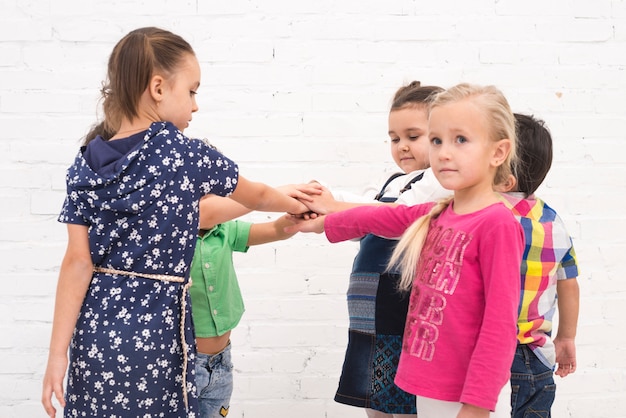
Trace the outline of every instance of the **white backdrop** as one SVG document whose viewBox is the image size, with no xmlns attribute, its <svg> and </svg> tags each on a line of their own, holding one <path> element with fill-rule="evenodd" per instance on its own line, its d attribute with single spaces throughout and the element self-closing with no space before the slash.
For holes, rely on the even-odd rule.
<svg viewBox="0 0 626 418">
<path fill-rule="evenodd" d="M 497 85 L 507 95 L 515 111 L 532 113 L 546 120 L 555 140 L 555 163 L 539 194 L 559 211 L 573 236 L 580 263 L 581 311 L 578 339 L 579 371 L 559 383 L 554 417 L 626 417 L 626 283 L 616 262 L 626 248 L 626 225 L 620 208 L 625 202 L 626 1 L 616 0 L 583 0 L 527 1 L 493 0 L 421 2 L 408 0 L 223 1 L 159 0 L 0 0 L 0 284 L 0 418 L 44 417 L 39 401 L 50 330 L 56 279 L 65 244 L 65 228 L 55 221 L 64 196 L 64 173 L 89 125 L 96 120 L 98 93 L 112 46 L 127 32 L 139 26 L 160 26 L 185 36 L 195 49 L 204 74 L 198 98 L 200 109 L 186 133 L 207 138 L 238 163 L 245 177 L 275 185 L 319 179 L 336 188 L 357 191 L 393 169 L 386 132 L 387 112 L 391 96 L 399 86 L 414 79 L 447 87 L 462 81 Z M 288 241 L 257 247 L 235 258 L 248 310 L 233 337 L 236 387 L 230 417 L 364 417 L 363 411 L 333 402 L 348 332 L 345 293 L 355 247 L 353 243 L 329 245 L 322 236 L 300 235 Z M 252 214 L 247 218 L 261 221 L 275 214 Z"/>
</svg>

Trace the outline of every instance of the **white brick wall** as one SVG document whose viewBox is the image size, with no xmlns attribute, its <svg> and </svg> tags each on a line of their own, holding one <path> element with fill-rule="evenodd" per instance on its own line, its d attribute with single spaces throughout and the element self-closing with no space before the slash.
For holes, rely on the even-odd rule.
<svg viewBox="0 0 626 418">
<path fill-rule="evenodd" d="M 581 313 L 578 341 L 579 370 L 559 383 L 554 417 L 626 417 L 626 283 L 616 260 L 626 252 L 626 222 L 619 205 L 626 203 L 626 112 L 626 0 L 515 1 L 495 0 L 417 2 L 409 0 L 221 1 L 143 0 L 0 0 L 0 186 L 0 418 L 16 418 L 44 416 L 39 400 L 51 322 L 56 277 L 65 244 L 65 228 L 55 220 L 63 198 L 64 172 L 89 125 L 95 120 L 97 94 L 111 47 L 130 29 L 153 24 L 178 32 L 193 44 L 202 66 L 203 80 L 198 99 L 200 109 L 187 133 L 208 138 L 240 164 L 244 176 L 275 185 L 319 178 L 338 188 L 357 190 L 392 167 L 386 140 L 387 107 L 394 89 L 413 79 L 446 87 L 461 81 L 498 85 L 505 93 L 516 111 L 533 113 L 547 120 L 555 139 L 555 164 L 539 193 L 560 212 L 574 237 L 581 267 Z M 236 259 L 248 311 L 233 337 L 236 387 L 230 416 L 252 418 L 283 417 L 320 418 L 365 416 L 362 411 L 332 401 L 346 343 L 347 314 L 344 296 L 355 247 L 350 242 L 332 246 L 319 236 L 299 236 L 289 241 L 257 247 Z M 251 220 L 267 219 L 267 214 L 253 214 Z"/>
</svg>

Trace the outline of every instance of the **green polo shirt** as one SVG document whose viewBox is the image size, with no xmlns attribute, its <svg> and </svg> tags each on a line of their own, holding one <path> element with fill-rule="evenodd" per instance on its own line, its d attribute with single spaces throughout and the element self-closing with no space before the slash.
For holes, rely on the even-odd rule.
<svg viewBox="0 0 626 418">
<path fill-rule="evenodd" d="M 193 318 L 196 336 L 205 338 L 219 336 L 236 327 L 244 313 L 244 304 L 233 264 L 232 255 L 233 251 L 245 252 L 249 249 L 247 245 L 251 224 L 243 221 L 231 221 L 216 226 L 202 236 L 198 236 L 191 268 L 192 285 L 190 291 Z"/>
</svg>

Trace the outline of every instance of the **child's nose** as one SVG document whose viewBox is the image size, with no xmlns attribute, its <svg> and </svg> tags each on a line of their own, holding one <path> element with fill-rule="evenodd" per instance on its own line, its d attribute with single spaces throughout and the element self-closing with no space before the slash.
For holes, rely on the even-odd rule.
<svg viewBox="0 0 626 418">
<path fill-rule="evenodd" d="M 437 150 L 438 158 L 442 160 L 451 158 L 451 151 L 452 151 L 451 147 L 444 143 L 439 146 L 438 152 Z"/>
</svg>

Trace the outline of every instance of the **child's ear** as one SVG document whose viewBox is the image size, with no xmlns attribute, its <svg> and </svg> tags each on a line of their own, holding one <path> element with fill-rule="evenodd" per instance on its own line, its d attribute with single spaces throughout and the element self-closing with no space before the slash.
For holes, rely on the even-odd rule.
<svg viewBox="0 0 626 418">
<path fill-rule="evenodd" d="M 164 80 L 162 76 L 158 75 L 154 75 L 150 80 L 148 88 L 151 96 L 155 102 L 159 103 L 163 98 L 163 94 Z"/>
<path fill-rule="evenodd" d="M 494 151 L 492 159 L 492 165 L 495 167 L 502 165 L 506 160 L 511 150 L 511 143 L 510 139 L 503 139 L 498 141 L 495 145 Z"/>
<path fill-rule="evenodd" d="M 504 182 L 496 185 L 494 186 L 494 190 L 501 193 L 504 193 L 512 191 L 516 191 L 517 181 L 515 177 L 511 174 L 510 174 Z"/>
</svg>

